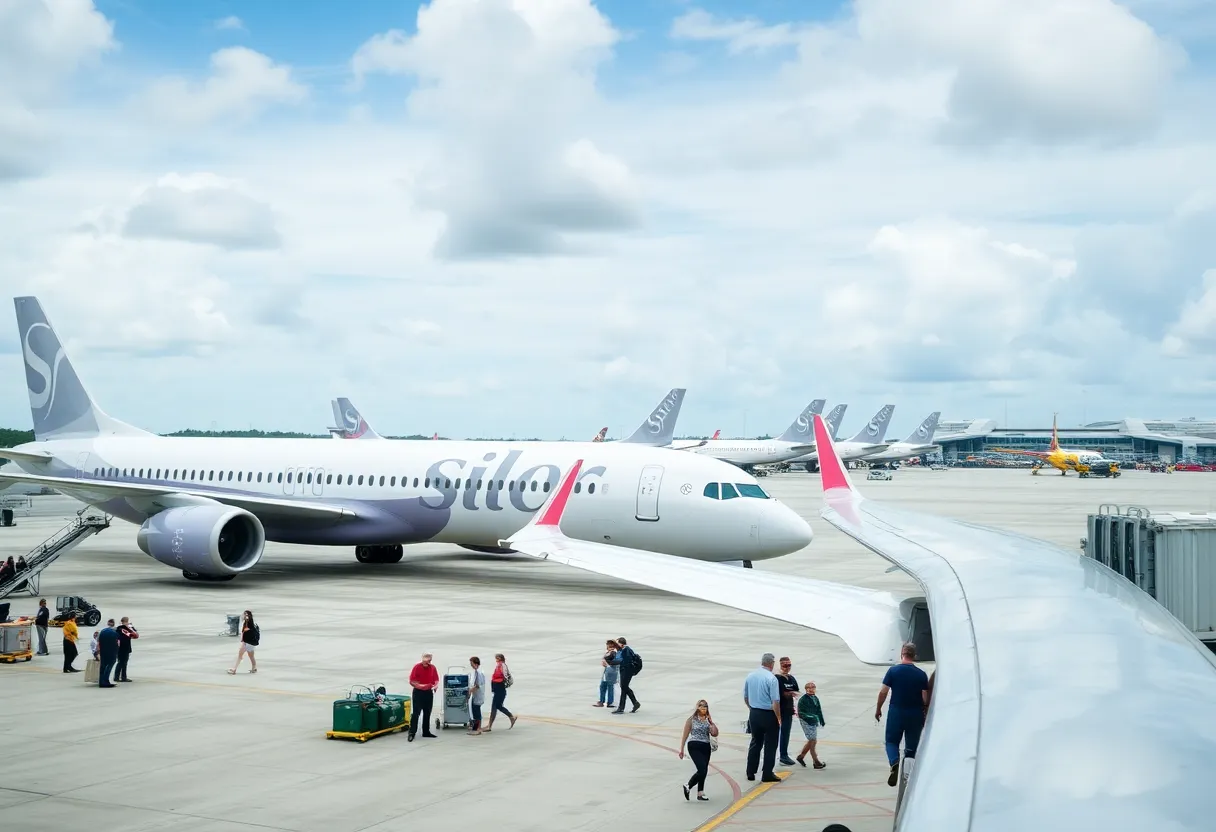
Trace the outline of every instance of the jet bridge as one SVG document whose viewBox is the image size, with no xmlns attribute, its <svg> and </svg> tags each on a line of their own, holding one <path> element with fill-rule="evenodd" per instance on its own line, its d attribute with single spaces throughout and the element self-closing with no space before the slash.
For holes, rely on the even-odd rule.
<svg viewBox="0 0 1216 832">
<path fill-rule="evenodd" d="M 91 509 L 82 509 L 74 520 L 25 555 L 27 567 L 0 586 L 0 600 L 21 588 L 36 596 L 40 590 L 40 576 L 43 571 L 64 554 L 86 538 L 108 528 L 110 524 L 110 518 L 104 515 L 86 514 Z"/>
</svg>

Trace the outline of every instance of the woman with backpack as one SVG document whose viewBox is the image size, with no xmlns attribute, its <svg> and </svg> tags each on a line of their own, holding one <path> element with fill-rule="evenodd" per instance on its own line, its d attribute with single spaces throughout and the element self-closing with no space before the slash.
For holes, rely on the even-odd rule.
<svg viewBox="0 0 1216 832">
<path fill-rule="evenodd" d="M 503 654 L 495 653 L 496 666 L 491 677 L 492 699 L 492 704 L 489 723 L 483 732 L 490 732 L 497 714 L 501 712 L 509 718 L 512 728 L 517 719 L 504 705 L 508 687 L 513 684 L 513 678 L 507 665 Z"/>
<path fill-rule="evenodd" d="M 250 673 L 257 673 L 255 650 L 260 642 L 260 630 L 255 622 L 251 611 L 247 610 L 243 614 L 243 618 L 241 626 L 241 642 L 236 663 L 227 671 L 229 675 L 235 675 L 243 657 L 248 655 L 251 666 Z"/>
</svg>

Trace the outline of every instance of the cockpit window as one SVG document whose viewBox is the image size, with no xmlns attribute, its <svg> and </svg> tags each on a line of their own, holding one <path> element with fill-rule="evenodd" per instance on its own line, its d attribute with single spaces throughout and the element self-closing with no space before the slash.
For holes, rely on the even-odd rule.
<svg viewBox="0 0 1216 832">
<path fill-rule="evenodd" d="M 721 483 L 721 499 L 725 500 L 735 498 L 739 496 L 734 486 L 729 483 Z"/>
<path fill-rule="evenodd" d="M 719 483 L 708 483 L 705 488 L 703 493 L 705 497 L 716 500 L 719 499 Z"/>
<path fill-rule="evenodd" d="M 756 484 L 742 483 L 735 483 L 741 496 L 746 497 L 765 499 L 770 498 L 762 488 Z"/>
</svg>

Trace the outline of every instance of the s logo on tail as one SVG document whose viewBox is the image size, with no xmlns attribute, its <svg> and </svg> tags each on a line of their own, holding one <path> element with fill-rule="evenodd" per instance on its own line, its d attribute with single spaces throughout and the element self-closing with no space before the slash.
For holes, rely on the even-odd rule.
<svg viewBox="0 0 1216 832">
<path fill-rule="evenodd" d="M 27 380 L 32 410 L 45 410 L 41 418 L 46 418 L 53 408 L 60 364 L 65 359 L 65 352 L 47 323 L 33 323 L 27 330 L 22 340 L 23 352 L 27 370 Z M 31 343 L 31 337 L 37 329 L 46 329 L 51 343 L 58 348 L 50 364 L 40 356 Z M 34 379 L 29 377 L 31 373 L 42 379 L 41 392 L 35 392 Z"/>
</svg>

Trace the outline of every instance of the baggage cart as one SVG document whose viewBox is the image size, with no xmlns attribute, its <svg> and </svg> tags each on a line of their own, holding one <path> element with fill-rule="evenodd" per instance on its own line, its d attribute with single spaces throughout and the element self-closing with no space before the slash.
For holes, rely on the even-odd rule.
<svg viewBox="0 0 1216 832">
<path fill-rule="evenodd" d="M 9 663 L 31 660 L 33 656 L 32 645 L 32 636 L 33 620 L 0 624 L 0 662 Z"/>
<path fill-rule="evenodd" d="M 468 670 L 463 666 L 449 666 L 443 678 L 443 706 L 441 715 L 436 717 L 436 729 L 443 729 L 452 725 L 466 727 L 470 724 L 469 709 L 469 694 L 470 684 Z M 453 674 L 454 670 L 461 671 Z"/>
<path fill-rule="evenodd" d="M 364 686 L 358 686 L 350 689 L 347 698 L 333 701 L 333 729 L 325 733 L 328 739 L 353 739 L 363 743 L 372 738 L 402 731 L 409 726 L 410 703 L 408 696 L 387 693 L 383 685 L 374 689 Z"/>
</svg>

